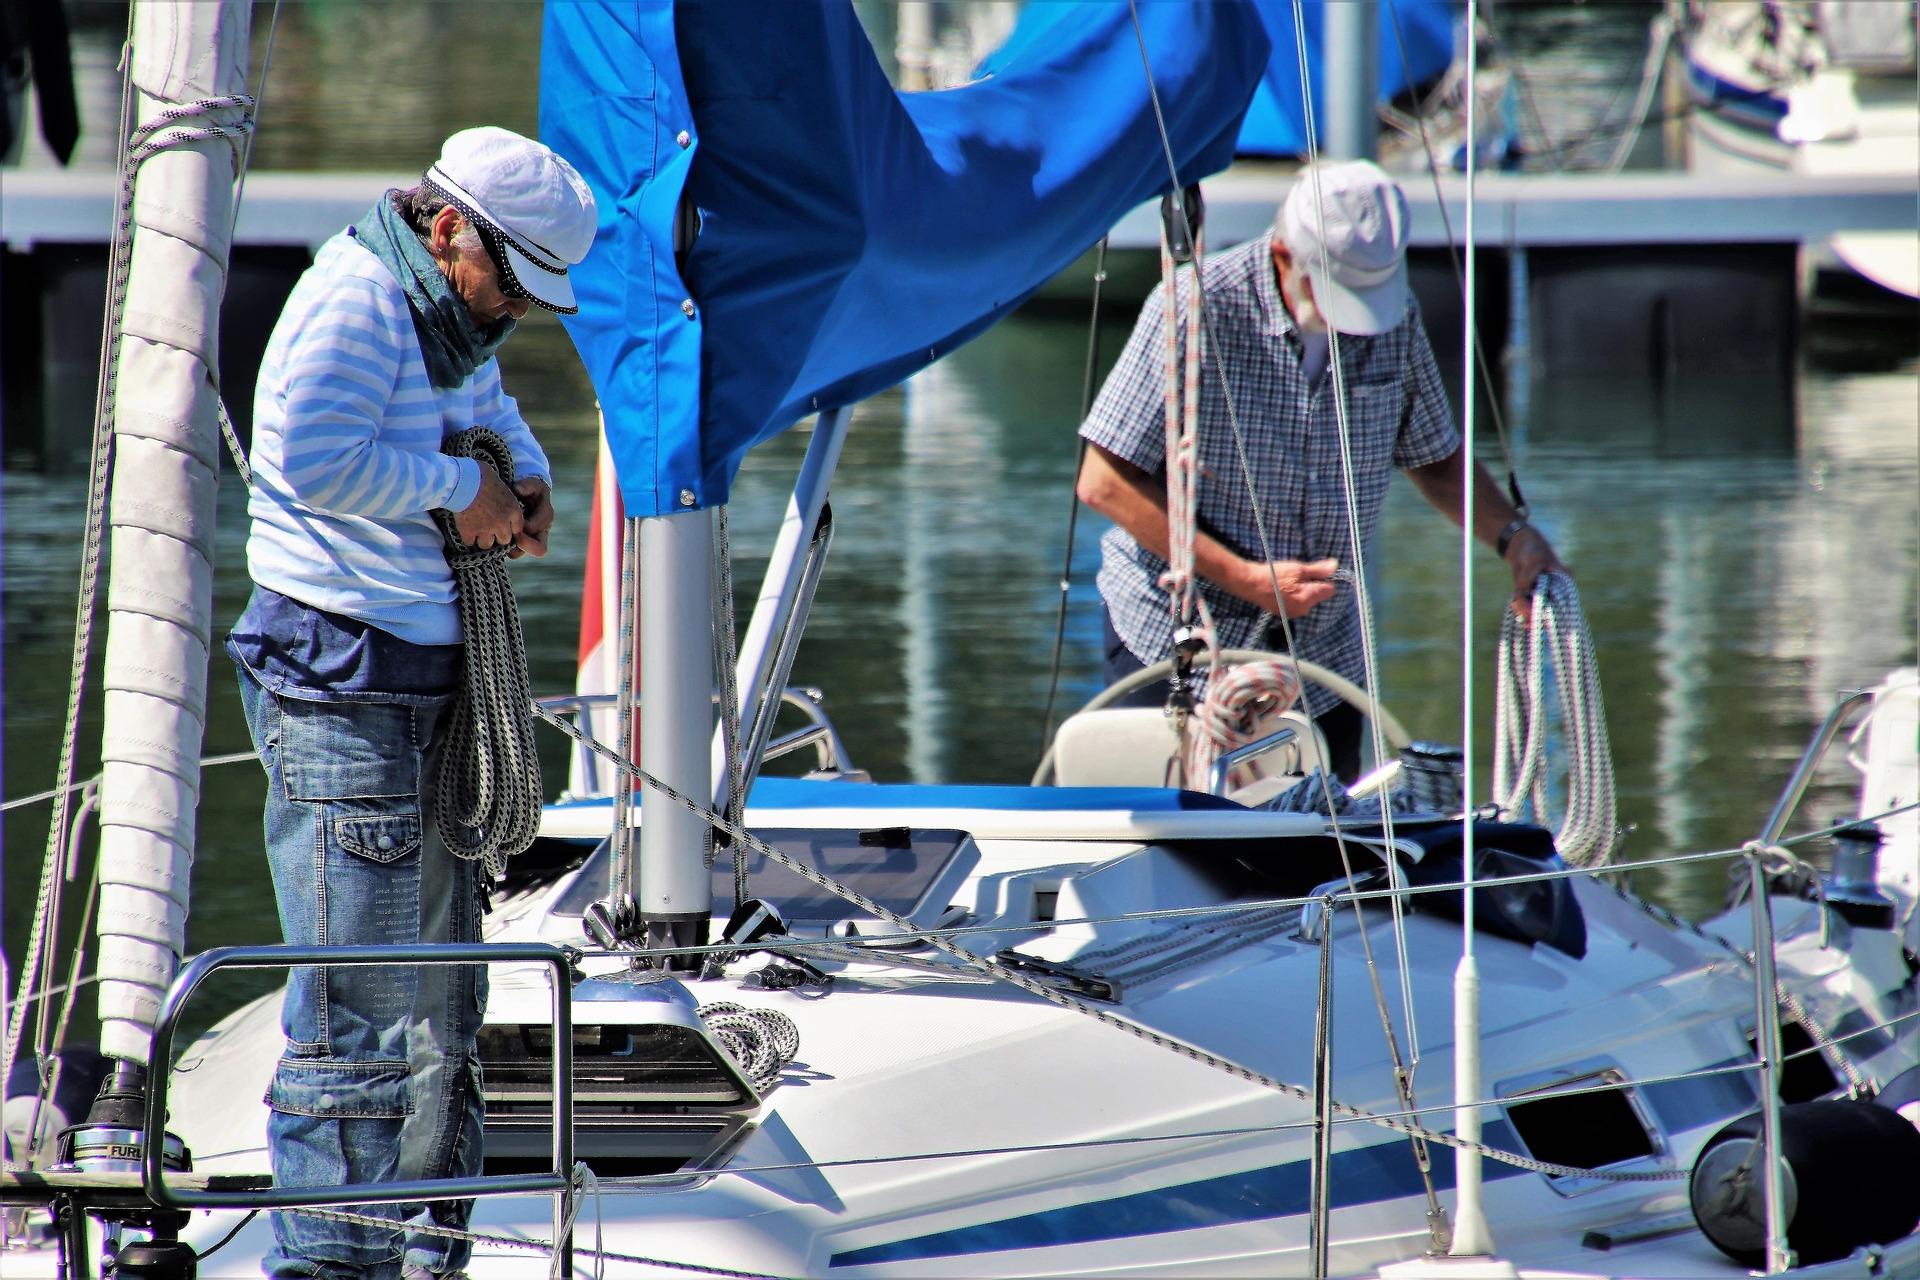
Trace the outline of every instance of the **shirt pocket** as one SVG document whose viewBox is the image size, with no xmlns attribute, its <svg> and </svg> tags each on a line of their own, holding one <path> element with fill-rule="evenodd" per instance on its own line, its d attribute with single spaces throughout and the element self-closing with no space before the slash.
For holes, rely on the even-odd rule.
<svg viewBox="0 0 1920 1280">
<path fill-rule="evenodd" d="M 417 804 L 420 791 L 421 758 L 415 709 L 402 704 L 313 702 L 283 698 L 280 739 L 282 781 L 289 800 L 315 802 L 406 799 Z"/>
<path fill-rule="evenodd" d="M 1401 385 L 1396 379 L 1354 381 L 1348 384 L 1348 393 L 1357 404 L 1377 407 L 1391 403 L 1401 394 Z"/>
</svg>

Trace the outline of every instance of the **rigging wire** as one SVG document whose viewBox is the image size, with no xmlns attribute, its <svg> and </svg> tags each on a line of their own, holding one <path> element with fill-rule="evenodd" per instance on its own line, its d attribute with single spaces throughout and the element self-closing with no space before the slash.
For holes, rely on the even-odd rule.
<svg viewBox="0 0 1920 1280">
<path fill-rule="evenodd" d="M 1487 392 L 1487 400 L 1505 468 L 1509 495 L 1518 513 L 1524 518 L 1530 513 L 1517 478 L 1517 468 L 1507 426 L 1483 343 L 1469 343 L 1474 350 L 1477 368 Z M 1427 161 L 1427 169 L 1447 243 L 1448 257 L 1464 307 L 1465 281 L 1460 251 L 1439 179 L 1440 165 L 1424 112 L 1416 109 L 1415 116 Z M 1398 0 L 1385 0 L 1409 93 L 1413 92 L 1404 33 L 1398 11 Z M 1465 330 L 1477 334 L 1478 316 L 1466 311 L 1463 317 Z M 1467 146 L 1475 146 L 1475 139 L 1468 138 Z"/>
<path fill-rule="evenodd" d="M 1332 387 L 1353 566 L 1353 593 L 1362 645 L 1363 677 L 1369 696 L 1379 702 L 1379 675 L 1364 540 L 1361 536 L 1344 367 L 1338 328 L 1329 321 L 1326 326 L 1329 343 L 1328 373 Z M 1407 947 L 1403 904 L 1397 896 L 1388 900 L 1397 960 L 1403 1018 L 1410 1047 L 1405 1055 L 1387 1003 L 1369 933 L 1358 903 L 1354 908 L 1370 983 L 1391 1060 L 1396 1088 L 1404 1106 L 1415 1106 L 1414 1080 L 1419 1064 L 1419 1034 L 1412 994 L 1411 963 Z M 1304 174 L 1313 184 L 1313 203 L 1322 278 L 1330 278 L 1325 231 L 1325 201 L 1311 91 L 1311 64 L 1306 43 L 1306 22 L 1302 0 L 1293 0 L 1296 55 L 1300 77 L 1308 166 Z M 1412 1137 L 1412 1153 L 1421 1174 L 1431 1230 L 1438 1245 L 1445 1219 L 1431 1174 L 1430 1154 L 1420 1137 Z M 1390 849 L 1394 842 L 1393 812 L 1387 789 L 1380 788 L 1378 804 L 1384 839 Z M 1386 760 L 1384 736 L 1377 717 L 1368 717 L 1375 760 Z M 1337 805 L 1326 770 L 1320 774 L 1325 805 L 1331 812 Z M 1349 887 L 1356 887 L 1353 865 L 1343 843 L 1339 851 Z M 1289 649 L 1297 652 L 1291 626 L 1282 609 L 1280 619 Z"/>
<path fill-rule="evenodd" d="M 1077 480 L 1088 446 L 1086 440 L 1075 432 L 1078 443 L 1073 478 L 1069 485 L 1069 507 L 1065 543 L 1059 577 L 1059 592 L 1049 678 L 1040 748 L 1043 760 L 1053 740 L 1054 718 L 1062 661 L 1065 628 L 1071 582 L 1071 571 L 1080 502 L 1077 493 Z M 1086 361 L 1084 366 L 1079 422 L 1084 423 L 1090 412 L 1099 357 L 1100 317 L 1102 286 L 1106 278 L 1105 265 L 1110 236 L 1103 236 L 1097 245 Z"/>
</svg>

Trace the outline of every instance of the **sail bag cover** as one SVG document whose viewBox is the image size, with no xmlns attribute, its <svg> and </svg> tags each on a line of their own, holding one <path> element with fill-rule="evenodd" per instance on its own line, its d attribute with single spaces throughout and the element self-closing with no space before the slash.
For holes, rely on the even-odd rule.
<svg viewBox="0 0 1920 1280">
<path fill-rule="evenodd" d="M 944 92 L 901 94 L 892 89 L 850 4 L 759 0 L 681 3 L 603 0 L 546 7 L 541 92 L 541 136 L 585 174 L 600 204 L 595 249 L 572 273 L 581 311 L 565 320 L 597 390 L 627 515 L 657 515 L 723 504 L 745 451 L 816 411 L 854 402 L 900 381 L 983 330 L 1095 243 L 1126 211 L 1173 186 L 1144 67 L 1150 64 L 1179 180 L 1189 184 L 1229 163 L 1247 104 L 1268 62 L 1269 40 L 1252 4 L 1164 0 L 1135 7 L 1112 0 L 1027 6 L 1014 51 L 973 83 Z"/>
<path fill-rule="evenodd" d="M 1273 47 L 1239 135 L 1238 151 L 1242 156 L 1295 157 L 1307 151 L 1293 0 L 1256 0 Z M 1447 70 L 1454 58 L 1455 28 L 1462 8 L 1458 0 L 1393 0 L 1379 5 L 1376 20 L 1378 44 L 1377 83 L 1379 101 L 1384 104 L 1414 88 L 1423 88 Z M 1316 133 L 1323 142 L 1326 136 L 1324 54 L 1327 0 L 1301 0 Z"/>
</svg>

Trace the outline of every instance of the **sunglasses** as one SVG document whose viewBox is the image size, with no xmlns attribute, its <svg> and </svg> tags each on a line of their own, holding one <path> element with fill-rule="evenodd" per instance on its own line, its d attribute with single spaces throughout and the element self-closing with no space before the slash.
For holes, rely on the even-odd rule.
<svg viewBox="0 0 1920 1280">
<path fill-rule="evenodd" d="M 499 231 L 483 218 L 467 215 L 468 221 L 476 230 L 488 257 L 495 269 L 497 285 L 506 298 L 533 302 L 537 301 L 520 283 L 512 269 L 504 245 L 504 239 Z"/>
</svg>

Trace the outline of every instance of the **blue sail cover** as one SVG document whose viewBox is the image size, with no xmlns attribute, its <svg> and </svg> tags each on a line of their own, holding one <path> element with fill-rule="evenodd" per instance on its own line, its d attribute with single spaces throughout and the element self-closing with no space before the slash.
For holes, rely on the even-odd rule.
<svg viewBox="0 0 1920 1280">
<path fill-rule="evenodd" d="M 601 202 L 595 250 L 572 272 L 581 312 L 565 321 L 597 389 L 628 516 L 665 514 L 724 503 L 745 451 L 817 410 L 851 403 L 896 383 L 988 327 L 1100 238 L 1128 210 L 1171 186 L 1129 6 L 1117 0 L 1031 5 L 1021 17 L 1016 49 L 979 82 L 946 92 L 899 95 L 890 85 L 850 5 L 809 0 L 601 0 L 547 5 L 540 112 L 542 138 L 579 167 Z M 1189 183 L 1228 164 L 1247 103 L 1267 63 L 1269 42 L 1253 5 L 1212 0 L 1155 0 L 1137 9 L 1180 180 Z M 677 265 L 673 225 L 684 194 L 698 212 L 699 233 Z"/>
<path fill-rule="evenodd" d="M 1292 0 L 1256 0 L 1272 42 L 1271 55 L 1241 131 L 1237 150 L 1241 155 L 1279 157 L 1303 155 L 1307 148 Z M 1419 86 L 1442 74 L 1453 59 L 1455 21 L 1462 10 L 1458 0 L 1388 0 L 1380 5 L 1378 80 L 1379 97 L 1382 104 L 1407 89 L 1409 82 Z M 1323 141 L 1325 133 L 1323 56 L 1326 0 L 1302 0 L 1316 133 Z"/>
<path fill-rule="evenodd" d="M 1270 55 L 1240 131 L 1237 150 L 1242 156 L 1301 157 L 1307 150 L 1293 0 L 1251 0 L 1271 41 Z M 1412 85 L 1422 85 L 1443 73 L 1453 60 L 1454 26 L 1463 9 L 1458 0 L 1333 0 L 1337 3 L 1375 3 L 1378 7 L 1379 60 L 1377 66 L 1379 99 L 1383 104 Z M 1326 0 L 1299 0 L 1304 22 L 1316 131 L 1324 138 L 1326 69 L 1323 60 Z M 1027 45 L 1039 37 L 1057 17 L 1037 22 L 1024 15 L 1021 27 L 982 65 L 981 72 L 991 74 L 1027 54 Z"/>
</svg>

